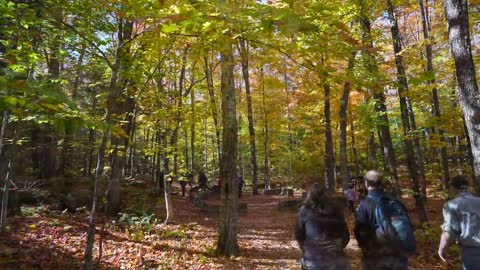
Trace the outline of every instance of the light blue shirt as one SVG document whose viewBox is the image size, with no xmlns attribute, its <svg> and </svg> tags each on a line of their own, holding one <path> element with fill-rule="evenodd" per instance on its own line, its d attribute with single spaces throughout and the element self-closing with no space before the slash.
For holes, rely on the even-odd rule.
<svg viewBox="0 0 480 270">
<path fill-rule="evenodd" d="M 444 222 L 442 226 L 442 230 L 449 233 L 454 236 L 462 247 L 480 247 L 480 198 L 467 191 L 461 193 L 455 198 L 445 203 L 443 209 Z"/>
</svg>

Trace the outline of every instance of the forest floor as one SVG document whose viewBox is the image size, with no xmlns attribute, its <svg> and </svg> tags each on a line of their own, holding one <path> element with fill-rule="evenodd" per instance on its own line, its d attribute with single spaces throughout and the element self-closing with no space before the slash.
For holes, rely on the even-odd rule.
<svg viewBox="0 0 480 270">
<path fill-rule="evenodd" d="M 277 204 L 285 197 L 277 196 L 254 196 L 245 193 L 241 201 L 248 204 L 248 212 L 240 216 L 238 237 L 241 252 L 239 256 L 231 259 L 219 258 L 214 255 L 217 236 L 218 217 L 207 215 L 191 203 L 188 198 L 177 195 L 172 196 L 175 213 L 174 224 L 168 225 L 155 224 L 150 227 L 141 229 L 122 225 L 117 221 L 109 223 L 103 247 L 103 254 L 101 269 L 300 269 L 299 260 L 301 254 L 294 239 L 294 228 L 296 213 L 292 211 L 279 211 Z M 44 205 L 33 208 L 26 208 L 22 217 L 9 218 L 9 232 L 0 238 L 0 269 L 81 269 L 88 221 L 88 213 L 84 212 L 73 214 L 65 212 L 49 211 Z M 449 264 L 442 263 L 437 259 L 436 252 L 440 232 L 439 227 L 442 218 L 441 211 L 443 200 L 430 198 L 427 204 L 427 209 L 432 227 L 418 231 L 417 238 L 420 254 L 410 260 L 410 269 L 458 269 L 458 253 L 449 254 Z M 351 238 L 346 250 L 351 261 L 352 269 L 359 269 L 361 253 L 351 232 Z M 143 200 L 143 207 L 147 206 L 160 217 L 164 215 L 163 205 L 151 198 Z M 127 195 L 137 199 L 146 191 L 138 188 L 134 191 L 130 190 Z M 345 212 L 352 233 L 353 229 L 353 215 Z M 405 200 L 409 209 L 413 208 L 411 200 Z M 98 247 L 93 252 L 98 255 Z"/>
</svg>

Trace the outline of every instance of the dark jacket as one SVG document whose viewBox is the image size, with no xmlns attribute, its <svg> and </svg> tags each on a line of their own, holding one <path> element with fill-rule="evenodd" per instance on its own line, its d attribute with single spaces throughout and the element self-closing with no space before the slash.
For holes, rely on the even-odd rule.
<svg viewBox="0 0 480 270">
<path fill-rule="evenodd" d="M 371 256 L 375 257 L 380 256 L 388 256 L 392 255 L 396 256 L 402 253 L 399 249 L 392 244 L 385 242 L 380 243 L 376 235 L 376 220 L 375 216 L 376 202 L 368 197 L 364 197 L 360 202 L 356 212 L 356 215 L 354 233 L 359 246 L 362 249 L 364 256 Z M 369 195 L 380 196 L 385 193 L 381 190 L 376 189 L 369 191 Z"/>
<path fill-rule="evenodd" d="M 206 188 L 207 186 L 207 182 L 208 180 L 206 176 L 203 172 L 201 172 L 198 177 L 198 184 L 200 188 Z"/>
<path fill-rule="evenodd" d="M 334 269 L 348 269 L 348 262 L 343 252 L 344 247 L 349 243 L 349 232 L 343 214 L 343 210 L 330 206 L 325 207 L 324 209 L 314 208 L 306 206 L 301 206 L 299 214 L 296 229 L 296 238 L 303 253 L 303 259 L 315 266 L 310 269 L 330 269 L 333 265 Z"/>
</svg>

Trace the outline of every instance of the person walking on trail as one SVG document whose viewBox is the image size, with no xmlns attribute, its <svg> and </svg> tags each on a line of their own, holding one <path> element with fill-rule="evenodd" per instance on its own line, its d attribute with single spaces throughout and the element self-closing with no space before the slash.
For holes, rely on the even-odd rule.
<svg viewBox="0 0 480 270">
<path fill-rule="evenodd" d="M 348 203 L 348 207 L 352 213 L 355 213 L 355 203 L 357 199 L 357 193 L 354 188 L 354 186 L 355 185 L 351 184 L 348 189 L 344 192 Z"/>
<path fill-rule="evenodd" d="M 358 199 L 359 201 L 363 199 L 368 195 L 368 191 L 365 185 L 365 180 L 364 182 L 363 177 L 359 177 L 357 181 L 357 189 Z"/>
<path fill-rule="evenodd" d="M 345 247 L 349 241 L 349 232 L 341 207 L 336 205 L 325 189 L 318 184 L 314 184 L 310 190 L 305 201 L 300 209 L 295 231 L 295 236 L 303 255 L 301 260 L 302 270 L 341 270 L 350 269 L 349 262 L 344 252 Z"/>
<path fill-rule="evenodd" d="M 204 172 L 202 171 L 199 172 L 198 180 L 198 184 L 200 189 L 204 190 L 208 189 L 208 188 L 207 184 L 208 180 Z"/>
<path fill-rule="evenodd" d="M 357 182 L 356 177 L 352 176 L 351 175 L 350 180 L 349 186 L 352 185 L 353 185 L 353 187 L 355 190 L 357 186 Z"/>
<path fill-rule="evenodd" d="M 446 261 L 447 248 L 451 240 L 456 240 L 459 244 L 461 248 L 461 257 L 464 270 L 476 270 L 480 269 L 480 197 L 473 195 L 469 190 L 469 184 L 466 178 L 462 176 L 456 176 L 450 181 L 451 190 L 456 197 L 444 204 L 443 211 L 444 222 L 442 226 L 442 233 L 438 251 L 439 257 L 444 261 Z"/>
<path fill-rule="evenodd" d="M 182 197 L 185 197 L 186 187 L 188 183 L 189 185 L 189 180 L 186 175 L 181 175 L 178 180 L 181 187 L 182 195 Z"/>
<path fill-rule="evenodd" d="M 362 270 L 408 270 L 408 256 L 416 252 L 416 244 L 412 225 L 406 209 L 401 202 L 391 195 L 383 191 L 383 179 L 382 174 L 376 171 L 368 171 L 364 178 L 366 186 L 368 191 L 368 195 L 360 201 L 356 213 L 354 233 L 357 240 L 358 244 L 362 251 Z"/>
</svg>

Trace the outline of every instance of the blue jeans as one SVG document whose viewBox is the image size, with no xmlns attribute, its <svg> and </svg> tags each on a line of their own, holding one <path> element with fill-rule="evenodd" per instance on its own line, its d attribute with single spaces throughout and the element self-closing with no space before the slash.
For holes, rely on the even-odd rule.
<svg viewBox="0 0 480 270">
<path fill-rule="evenodd" d="M 476 270 L 480 269 L 480 247 L 463 247 L 462 250 L 462 255 L 463 269 L 466 270 Z"/>
</svg>

